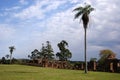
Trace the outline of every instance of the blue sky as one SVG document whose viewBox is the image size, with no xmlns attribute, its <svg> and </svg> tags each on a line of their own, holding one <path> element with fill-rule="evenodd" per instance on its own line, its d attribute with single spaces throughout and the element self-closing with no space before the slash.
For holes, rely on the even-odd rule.
<svg viewBox="0 0 120 80">
<path fill-rule="evenodd" d="M 16 58 L 27 58 L 28 54 L 29 54 L 35 49 L 41 50 L 41 44 L 47 42 L 45 41 L 50 41 L 55 53 L 59 51 L 57 45 L 61 40 L 66 40 L 69 44 L 69 48 L 73 55 L 72 59 L 70 60 L 84 60 L 84 32 L 82 24 L 82 22 L 79 23 L 80 20 L 73 20 L 75 12 L 72 12 L 73 9 L 79 6 L 83 6 L 85 2 L 92 5 L 95 9 L 90 15 L 90 19 L 88 31 L 87 36 L 87 40 L 88 44 L 87 49 L 88 47 L 87 54 L 87 59 L 94 58 L 99 58 L 99 51 L 105 49 L 110 49 L 117 54 L 117 58 L 120 58 L 120 39 L 119 41 L 120 33 L 120 11 L 119 9 L 120 5 L 120 1 L 118 0 L 8 0 L 0 0 L 0 58 L 4 56 L 9 53 L 9 46 L 15 46 L 16 50 L 14 51 L 13 56 Z"/>
</svg>

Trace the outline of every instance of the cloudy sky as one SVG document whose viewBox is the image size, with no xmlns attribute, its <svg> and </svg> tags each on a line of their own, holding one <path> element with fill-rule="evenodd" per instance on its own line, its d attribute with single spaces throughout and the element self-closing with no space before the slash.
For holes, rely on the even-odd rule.
<svg viewBox="0 0 120 80">
<path fill-rule="evenodd" d="M 50 41 L 55 53 L 59 51 L 57 44 L 58 43 L 62 40 L 66 40 L 69 44 L 69 48 L 72 53 L 73 56 L 71 60 L 84 60 L 84 32 L 82 24 L 82 22 L 80 22 L 80 19 L 74 20 L 74 12 L 72 12 L 73 9 L 79 6 L 83 6 L 85 4 L 83 3 L 91 4 L 95 9 L 90 15 L 90 19 L 88 31 L 87 36 L 87 44 L 88 42 L 87 51 L 87 59 L 94 58 L 99 58 L 99 51 L 103 49 L 110 49 L 117 54 L 117 58 L 120 58 L 120 7 L 120 0 L 0 0 L 0 58 L 4 56 L 9 53 L 9 46 L 15 46 L 16 50 L 14 51 L 13 56 L 16 58 L 27 58 L 28 54 L 29 54 L 35 49 L 41 50 L 41 45 L 42 43 L 46 43 L 46 41 Z"/>
</svg>

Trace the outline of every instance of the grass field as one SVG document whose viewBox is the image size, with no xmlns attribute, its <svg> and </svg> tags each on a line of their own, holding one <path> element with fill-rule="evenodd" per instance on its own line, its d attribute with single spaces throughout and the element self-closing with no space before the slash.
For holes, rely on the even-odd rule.
<svg viewBox="0 0 120 80">
<path fill-rule="evenodd" d="M 120 74 L 118 73 L 113 73 L 97 72 L 89 72 L 88 74 L 84 74 L 84 72 L 79 70 L 73 70 L 57 69 L 48 68 L 36 67 L 32 66 L 18 65 L 0 65 L 0 80 L 120 80 Z"/>
</svg>

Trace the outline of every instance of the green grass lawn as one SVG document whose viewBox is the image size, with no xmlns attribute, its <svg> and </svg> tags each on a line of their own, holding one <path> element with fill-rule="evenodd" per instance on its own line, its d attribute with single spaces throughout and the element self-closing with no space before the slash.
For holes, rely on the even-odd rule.
<svg viewBox="0 0 120 80">
<path fill-rule="evenodd" d="M 84 74 L 84 71 L 77 70 L 73 70 L 57 69 L 48 68 L 36 67 L 32 66 L 18 65 L 0 65 L 0 80 L 120 80 L 120 74 L 118 73 L 113 73 L 97 72 L 88 72 L 88 74 Z"/>
</svg>

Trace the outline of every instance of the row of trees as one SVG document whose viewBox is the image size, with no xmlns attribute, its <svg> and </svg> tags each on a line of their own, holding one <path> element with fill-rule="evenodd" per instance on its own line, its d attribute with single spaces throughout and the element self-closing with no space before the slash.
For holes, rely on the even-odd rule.
<svg viewBox="0 0 120 80">
<path fill-rule="evenodd" d="M 46 45 L 42 44 L 42 49 L 41 47 L 40 51 L 36 49 L 32 51 L 30 55 L 28 55 L 29 58 L 33 60 L 38 59 L 43 59 L 52 60 L 56 57 L 55 56 L 61 61 L 66 61 L 72 57 L 72 54 L 68 48 L 67 50 L 68 44 L 65 40 L 62 40 L 61 42 L 57 44 L 58 48 L 59 48 L 60 52 L 57 52 L 56 55 L 55 55 L 52 47 L 50 42 L 48 41 L 46 41 Z"/>
</svg>

